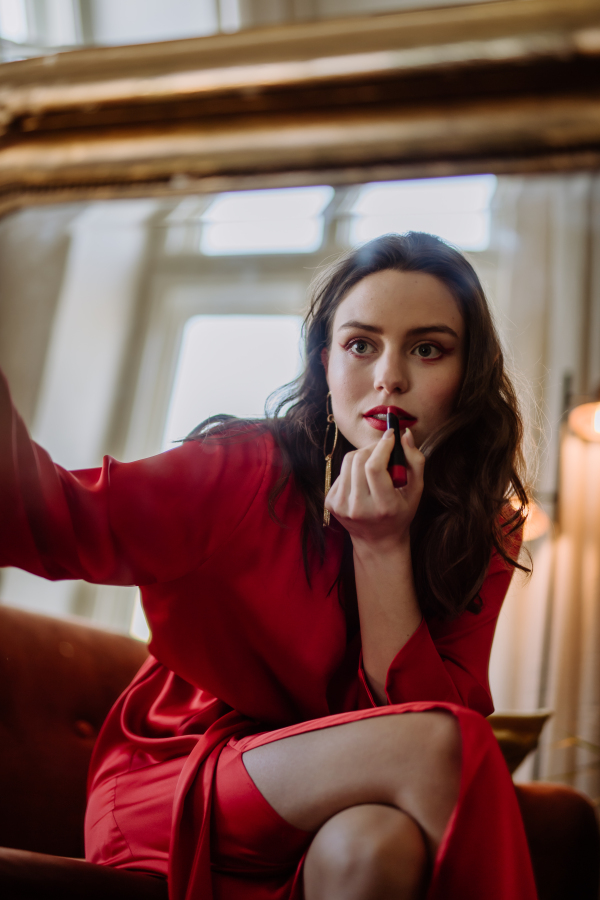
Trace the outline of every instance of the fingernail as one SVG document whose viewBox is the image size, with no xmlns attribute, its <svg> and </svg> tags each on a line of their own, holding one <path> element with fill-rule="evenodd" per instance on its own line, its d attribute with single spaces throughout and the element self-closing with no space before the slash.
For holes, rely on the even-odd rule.
<svg viewBox="0 0 600 900">
<path fill-rule="evenodd" d="M 413 447 L 415 446 L 414 438 L 411 431 L 409 427 L 407 427 L 404 433 L 410 445 Z"/>
<path fill-rule="evenodd" d="M 394 430 L 392 429 L 387 429 L 384 434 L 383 437 L 385 438 L 389 438 L 393 436 L 394 436 Z"/>
</svg>

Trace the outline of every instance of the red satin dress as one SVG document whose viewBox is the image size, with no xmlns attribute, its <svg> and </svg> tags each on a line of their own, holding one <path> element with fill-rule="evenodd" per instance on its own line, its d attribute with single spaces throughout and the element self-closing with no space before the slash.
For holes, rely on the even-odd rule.
<svg viewBox="0 0 600 900">
<path fill-rule="evenodd" d="M 291 479 L 277 506 L 283 527 L 269 515 L 268 495 L 281 470 L 280 454 L 271 437 L 257 429 L 251 440 L 192 442 L 149 459 L 124 465 L 106 457 L 101 469 L 69 472 L 54 464 L 45 451 L 32 442 L 13 407 L 5 381 L 0 380 L 0 565 L 17 566 L 49 579 L 82 578 L 97 584 L 139 585 L 152 635 L 149 659 L 111 710 L 96 744 L 90 769 L 85 852 L 91 862 L 168 876 L 171 900 L 302 900 L 301 867 L 311 836 L 285 823 L 257 791 L 240 761 L 244 750 L 287 736 L 368 717 L 442 708 L 456 716 L 462 735 L 462 774 L 459 798 L 435 861 L 427 900 L 534 900 L 536 894 L 525 835 L 510 777 L 485 717 L 492 711 L 487 669 L 494 628 L 512 573 L 494 556 L 481 592 L 483 604 L 479 614 L 467 612 L 451 623 L 423 622 L 390 665 L 387 677 L 388 707 L 376 706 L 361 669 L 359 636 L 347 643 L 345 618 L 335 584 L 342 548 L 341 530 L 328 529 L 325 564 L 314 563 L 308 586 L 301 553 L 302 501 Z"/>
</svg>

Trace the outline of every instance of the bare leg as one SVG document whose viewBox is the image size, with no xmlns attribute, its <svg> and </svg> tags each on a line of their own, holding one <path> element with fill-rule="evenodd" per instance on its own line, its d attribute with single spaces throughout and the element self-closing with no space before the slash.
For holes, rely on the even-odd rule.
<svg viewBox="0 0 600 900">
<path fill-rule="evenodd" d="M 449 714 L 436 711 L 379 716 L 282 739 L 245 752 L 243 759 L 248 773 L 267 801 L 289 823 L 303 830 L 318 832 L 307 860 L 306 900 L 341 897 L 385 900 L 389 897 L 418 898 L 424 870 L 424 850 L 416 835 L 421 828 L 430 856 L 435 854 L 458 797 L 461 761 L 460 732 L 456 720 Z M 391 833 L 396 829 L 404 834 L 402 841 L 410 846 L 409 857 L 415 860 L 415 876 L 398 876 L 384 864 Z M 367 886 L 359 891 L 353 895 L 344 887 L 358 864 L 358 855 L 352 852 L 358 832 L 368 839 L 365 853 L 373 862 L 360 867 Z M 380 807 L 369 812 L 372 830 L 356 829 L 357 818 L 350 820 L 349 811 L 356 817 L 366 816 L 365 805 Z M 383 819 L 381 805 L 404 814 L 396 819 Z M 332 885 L 328 892 L 322 893 L 324 866 Z M 377 885 L 379 874 L 385 869 L 390 888 Z M 413 885 L 402 892 L 402 878 Z"/>
<path fill-rule="evenodd" d="M 432 850 L 436 851 L 458 796 L 461 756 L 459 727 L 453 716 L 442 712 L 425 712 L 387 715 L 365 719 L 272 742 L 244 753 L 243 760 L 250 777 L 272 807 L 289 823 L 303 830 L 316 831 L 335 814 L 352 806 L 367 804 L 382 804 L 403 810 L 420 825 L 428 840 Z"/>
<path fill-rule="evenodd" d="M 414 822 L 404 813 L 394 808 L 380 805 L 353 806 L 331 818 L 317 833 L 309 849 L 304 868 L 304 884 L 305 900 L 360 900 L 367 897 L 371 900 L 410 900 L 423 895 L 426 884 L 427 856 L 422 834 Z"/>
</svg>

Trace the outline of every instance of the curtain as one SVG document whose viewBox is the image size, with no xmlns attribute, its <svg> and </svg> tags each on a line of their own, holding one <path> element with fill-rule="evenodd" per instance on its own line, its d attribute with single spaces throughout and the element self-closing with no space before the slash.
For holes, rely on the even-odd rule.
<svg viewBox="0 0 600 900">
<path fill-rule="evenodd" d="M 570 433 L 564 421 L 569 407 L 593 398 L 600 381 L 600 231 L 599 178 L 593 174 L 499 179 L 494 220 L 496 256 L 484 272 L 511 367 L 513 367 L 527 422 L 528 452 L 535 498 L 555 523 L 548 533 L 527 546 L 533 562 L 533 576 L 528 580 L 516 574 L 500 616 L 489 675 L 497 709 L 528 711 L 544 706 L 555 712 L 544 731 L 537 759 L 529 758 L 517 775 L 518 781 L 534 777 L 567 783 L 587 793 L 594 801 L 600 797 L 600 445 L 587 443 Z"/>
<path fill-rule="evenodd" d="M 567 783 L 586 793 L 596 802 L 600 802 L 600 444 L 588 443 L 571 434 L 565 434 L 562 442 L 559 502 L 559 531 L 554 543 L 548 594 L 550 627 L 548 653 L 548 676 L 543 699 L 555 714 L 547 727 L 540 755 L 539 772 L 542 778 Z"/>
</svg>

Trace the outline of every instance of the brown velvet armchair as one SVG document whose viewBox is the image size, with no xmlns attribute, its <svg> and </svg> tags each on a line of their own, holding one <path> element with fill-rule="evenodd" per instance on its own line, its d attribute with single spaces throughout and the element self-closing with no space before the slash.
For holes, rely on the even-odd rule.
<svg viewBox="0 0 600 900">
<path fill-rule="evenodd" d="M 162 879 L 100 867 L 83 861 L 83 824 L 87 767 L 95 738 L 110 707 L 147 656 L 146 646 L 134 640 L 68 621 L 58 620 L 0 606 L 0 896 L 6 900 L 48 900 L 55 897 L 65 900 L 167 900 L 167 885 Z M 540 900 L 598 900 L 599 831 L 593 807 L 585 797 L 564 786 L 537 783 L 516 786 L 533 860 Z"/>
</svg>

